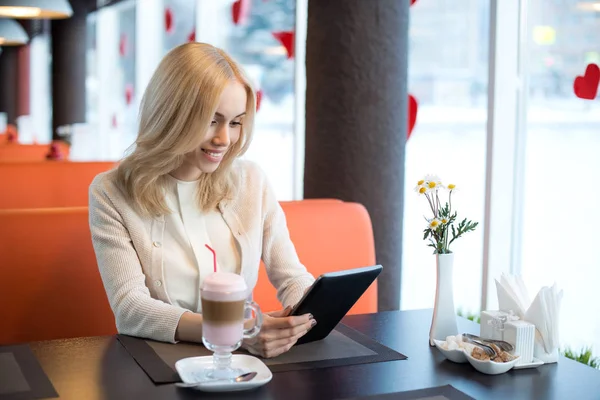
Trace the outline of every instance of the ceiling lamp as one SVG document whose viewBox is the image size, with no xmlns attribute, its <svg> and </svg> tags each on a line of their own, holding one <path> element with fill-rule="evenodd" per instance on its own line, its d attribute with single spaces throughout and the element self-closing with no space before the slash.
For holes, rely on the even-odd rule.
<svg viewBox="0 0 600 400">
<path fill-rule="evenodd" d="M 71 17 L 73 12 L 68 0 L 0 0 L 0 17 L 6 17 L 18 19 L 62 19 Z"/>
<path fill-rule="evenodd" d="M 14 20 L 10 19 L 6 19 L 0 18 L 0 46 L 15 46 L 27 44 L 29 38 L 27 34 L 23 28 L 19 23 Z"/>
</svg>

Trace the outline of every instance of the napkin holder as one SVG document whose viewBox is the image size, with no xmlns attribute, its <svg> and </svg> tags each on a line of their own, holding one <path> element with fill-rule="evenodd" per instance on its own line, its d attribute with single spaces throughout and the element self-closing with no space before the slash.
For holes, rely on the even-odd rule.
<svg viewBox="0 0 600 400">
<path fill-rule="evenodd" d="M 515 365 L 528 364 L 533 361 L 534 353 L 535 335 L 537 331 L 534 324 L 521 320 L 511 320 L 504 323 L 503 340 L 513 345 L 514 347 L 514 355 L 521 356 Z"/>
</svg>

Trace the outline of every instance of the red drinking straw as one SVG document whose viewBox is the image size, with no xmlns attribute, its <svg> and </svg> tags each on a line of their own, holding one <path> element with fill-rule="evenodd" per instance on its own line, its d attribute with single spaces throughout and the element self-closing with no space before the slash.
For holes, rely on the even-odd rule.
<svg viewBox="0 0 600 400">
<path fill-rule="evenodd" d="M 211 248 L 208 244 L 205 244 L 206 248 L 207 248 L 211 251 L 213 255 L 213 259 L 214 271 L 216 274 L 217 270 L 217 263 L 216 254 L 215 250 Z"/>
</svg>

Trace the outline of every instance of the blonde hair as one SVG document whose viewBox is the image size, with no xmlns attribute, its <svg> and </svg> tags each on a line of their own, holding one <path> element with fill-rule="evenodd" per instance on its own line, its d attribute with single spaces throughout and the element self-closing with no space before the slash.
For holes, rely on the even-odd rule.
<svg viewBox="0 0 600 400">
<path fill-rule="evenodd" d="M 240 82 L 246 89 L 247 95 L 246 114 L 240 137 L 236 144 L 232 145 L 214 173 L 202 173 L 197 187 L 199 207 L 203 210 L 215 209 L 219 202 L 230 196 L 235 189 L 232 177 L 232 164 L 235 159 L 246 152 L 251 140 L 256 101 L 254 89 L 240 66 L 222 50 L 205 43 L 187 43 L 174 48 L 163 59 L 148 84 L 141 103 L 138 135 L 131 153 L 122 160 L 116 172 L 118 184 L 130 198 L 135 208 L 144 215 L 158 216 L 170 213 L 164 194 L 168 174 L 182 165 L 185 154 L 196 150 L 205 139 L 210 124 L 218 107 L 221 93 L 227 84 L 233 80 Z"/>
</svg>

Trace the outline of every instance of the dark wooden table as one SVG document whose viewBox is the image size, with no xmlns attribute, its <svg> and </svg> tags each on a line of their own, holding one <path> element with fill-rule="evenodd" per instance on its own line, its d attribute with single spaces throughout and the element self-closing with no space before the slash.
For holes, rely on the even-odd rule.
<svg viewBox="0 0 600 400">
<path fill-rule="evenodd" d="M 337 399 L 419 389 L 449 384 L 477 399 L 557 399 L 564 400 L 587 399 L 600 399 L 600 371 L 562 357 L 557 364 L 545 365 L 535 369 L 518 370 L 495 376 L 487 376 L 476 371 L 468 364 L 455 364 L 445 360 L 439 351 L 428 344 L 428 333 L 431 317 L 431 310 L 418 311 L 390 312 L 346 317 L 343 322 L 382 343 L 408 356 L 407 360 L 331 368 L 276 373 L 269 384 L 250 392 L 239 392 L 234 395 L 218 395 L 178 388 L 173 385 L 155 385 L 114 337 L 96 337 L 32 343 L 31 347 L 62 399 L 145 399 L 240 398 L 265 399 Z M 460 331 L 478 333 L 478 325 L 460 317 Z"/>
</svg>

